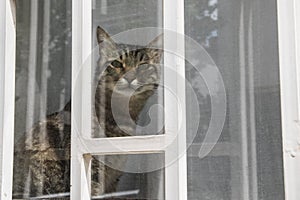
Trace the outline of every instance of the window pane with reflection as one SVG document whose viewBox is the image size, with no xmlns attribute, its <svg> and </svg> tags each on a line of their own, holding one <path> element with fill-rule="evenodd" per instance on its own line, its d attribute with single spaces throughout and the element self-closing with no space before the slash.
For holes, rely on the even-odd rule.
<svg viewBox="0 0 300 200">
<path fill-rule="evenodd" d="M 17 32 L 16 45 L 16 76 L 15 117 L 15 140 L 13 188 L 13 199 L 26 199 L 36 197 L 42 197 L 47 200 L 51 195 L 57 196 L 70 192 L 70 153 L 71 115 L 70 111 L 71 83 L 71 0 L 16 0 L 16 28 Z"/>
<path fill-rule="evenodd" d="M 209 92 L 204 80 L 195 76 L 195 68 L 186 62 L 186 73 L 187 79 L 194 83 L 193 87 L 197 94 L 201 115 L 199 130 L 188 151 L 188 199 L 202 199 L 225 200 L 247 199 L 256 200 L 260 199 L 267 200 L 284 200 L 283 164 L 281 128 L 279 67 L 278 53 L 276 1 L 270 0 L 263 1 L 255 0 L 236 0 L 232 1 L 218 0 L 185 0 L 185 34 L 199 43 L 207 52 L 216 64 L 222 76 L 225 86 L 227 98 L 226 104 L 227 108 L 226 119 L 221 136 L 211 152 L 203 159 L 198 158 L 198 153 L 205 137 L 209 125 L 211 114 L 211 100 Z M 188 139 L 191 134 L 190 129 L 192 125 L 190 122 L 194 116 L 189 114 L 195 109 L 187 104 L 187 128 Z M 191 98 L 187 96 L 187 103 Z"/>
</svg>

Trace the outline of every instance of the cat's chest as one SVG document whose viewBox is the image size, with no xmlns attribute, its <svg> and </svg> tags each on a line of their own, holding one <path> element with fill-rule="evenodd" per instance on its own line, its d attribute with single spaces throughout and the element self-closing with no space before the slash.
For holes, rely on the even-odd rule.
<svg viewBox="0 0 300 200">
<path fill-rule="evenodd" d="M 116 119 L 125 123 L 132 121 L 132 120 L 136 122 L 144 106 L 149 98 L 153 95 L 154 91 L 153 89 L 143 90 L 136 91 L 131 89 L 127 89 L 117 90 L 110 86 L 106 84 L 99 84 L 96 94 L 96 112 L 100 110 L 100 116 L 106 116 L 106 121 L 109 117 L 109 119 Z M 102 110 L 99 106 L 103 108 Z"/>
</svg>

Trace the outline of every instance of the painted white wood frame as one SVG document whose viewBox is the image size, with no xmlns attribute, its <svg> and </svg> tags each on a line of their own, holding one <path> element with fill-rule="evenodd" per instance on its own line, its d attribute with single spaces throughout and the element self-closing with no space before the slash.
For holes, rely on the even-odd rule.
<svg viewBox="0 0 300 200">
<path fill-rule="evenodd" d="M 71 196 L 72 200 L 91 199 L 90 192 L 90 176 L 91 170 L 90 163 L 92 154 L 127 154 L 156 153 L 165 152 L 165 199 L 176 200 L 187 200 L 187 194 L 186 153 L 174 162 L 170 163 L 172 158 L 179 156 L 179 152 L 184 149 L 186 144 L 185 121 L 185 111 L 181 111 L 181 120 L 184 125 L 181 133 L 178 133 L 178 105 L 173 101 L 170 94 L 164 93 L 165 113 L 174 113 L 164 116 L 165 122 L 165 130 L 171 130 L 162 135 L 125 137 L 123 138 L 105 138 L 91 139 L 91 84 L 92 79 L 91 74 L 91 67 L 84 67 L 82 70 L 82 66 L 91 66 L 91 61 L 90 57 L 92 49 L 92 24 L 92 1 L 73 0 L 72 9 L 72 87 L 72 112 L 71 167 Z M 164 34 L 164 46 L 168 49 L 174 50 L 174 55 L 165 54 L 164 63 L 169 66 L 173 66 L 178 73 L 178 77 L 168 77 L 165 72 L 164 79 L 165 84 L 175 86 L 176 95 L 185 99 L 185 86 L 184 82 L 179 82 L 179 76 L 184 76 L 184 59 L 175 57 L 175 55 L 184 55 L 184 43 L 183 38 L 178 37 L 176 45 Z M 164 6 L 164 28 L 184 35 L 184 0 L 165 0 L 161 2 Z M 175 135 L 175 144 L 170 148 L 166 146 Z M 75 94 L 74 90 L 79 88 L 81 92 Z M 181 102 L 181 106 L 185 109 L 185 102 Z"/>
<path fill-rule="evenodd" d="M 300 125 L 300 0 L 277 0 L 278 8 L 279 51 L 280 65 L 280 74 L 281 96 L 282 125 L 283 151 L 284 167 L 285 195 L 287 200 L 298 200 L 300 197 Z"/>
<path fill-rule="evenodd" d="M 278 6 L 279 46 L 280 63 L 281 97 L 282 121 L 284 164 L 285 194 L 287 200 L 298 200 L 300 196 L 300 152 L 300 44 L 300 1 L 296 0 L 277 0 Z M 0 63 L 0 149 L 1 199 L 12 199 L 13 142 L 14 122 L 14 106 L 15 64 L 15 42 L 16 38 L 12 10 L 9 0 L 0 1 L 0 13 L 3 15 L 0 19 Z M 81 138 L 74 134 L 77 130 L 72 130 L 72 186 L 71 191 L 72 199 L 89 199 L 89 182 L 87 174 L 90 170 L 86 170 L 85 163 L 89 163 L 89 156 L 84 159 L 83 154 L 96 153 L 106 154 L 107 153 L 119 153 L 120 149 L 133 153 L 156 152 L 165 150 L 165 145 L 168 141 L 166 135 L 152 136 L 142 136 L 123 138 L 114 138 L 94 139 L 84 136 Z M 91 47 L 89 43 L 91 35 L 91 3 L 88 1 L 78 0 L 73 0 L 73 7 L 72 11 L 73 15 L 72 29 L 73 33 L 73 47 L 72 60 L 73 64 L 72 75 L 74 79 L 80 71 L 81 65 Z M 182 157 L 178 162 L 166 168 L 166 199 L 187 199 L 186 188 L 186 158 Z M 183 12 L 183 0 L 177 0 L 176 4 L 170 0 L 164 0 L 164 27 L 170 29 L 183 33 L 184 29 L 183 24 L 184 17 Z M 73 111 L 77 106 L 89 101 L 82 97 L 87 97 L 83 95 L 79 97 L 73 96 L 72 107 Z M 178 66 L 185 64 L 181 60 L 178 60 L 166 57 L 166 62 L 174 63 Z M 84 83 L 89 76 L 82 75 L 82 87 L 87 87 Z M 176 119 L 166 117 L 166 126 Z M 165 96 L 166 105 L 168 106 L 167 100 L 169 96 Z M 82 126 L 86 126 L 85 119 L 82 122 Z M 184 134 L 180 134 L 181 139 L 185 139 Z M 178 88 L 183 88 L 183 85 L 177 84 Z M 75 80 L 71 80 L 74 88 Z M 178 41 L 179 47 L 183 44 Z M 178 9 L 173 9 L 175 4 Z M 179 95 L 184 95 L 184 93 L 179 93 Z M 87 146 L 91 148 L 81 148 Z M 179 146 L 186 144 L 180 143 Z M 83 40 L 85 35 L 87 38 Z M 81 90 L 85 92 L 90 91 Z"/>
<path fill-rule="evenodd" d="M 176 92 L 176 96 L 182 100 L 182 109 L 180 110 L 179 105 L 175 105 L 168 93 L 164 92 L 165 110 L 165 128 L 166 132 L 164 136 L 172 138 L 175 136 L 176 139 L 174 147 L 168 148 L 165 152 L 165 161 L 167 165 L 165 169 L 165 192 L 167 200 L 187 200 L 187 167 L 186 136 L 186 120 L 185 87 L 185 80 L 179 77 L 185 77 L 185 62 L 184 57 L 180 57 L 184 54 L 184 36 L 184 0 L 163 0 L 163 16 L 164 20 L 163 27 L 166 31 L 164 34 L 164 48 L 175 53 L 175 55 L 180 55 L 180 56 L 176 56 L 164 53 L 164 65 L 168 67 L 173 67 L 173 70 L 177 72 L 178 77 L 169 77 L 167 73 L 164 73 L 164 82 L 165 86 L 176 86 L 172 89 Z M 170 37 L 168 34 L 168 30 L 177 33 L 176 44 L 174 46 L 174 37 Z M 175 153 L 178 160 L 170 165 L 171 160 Z M 183 126 L 178 133 L 178 124 Z M 180 116 L 182 121 L 179 123 Z M 181 113 L 177 112 L 181 111 Z"/>
<path fill-rule="evenodd" d="M 15 92 L 14 88 L 15 84 L 15 47 L 16 37 L 14 21 L 14 17 L 12 12 L 12 8 L 9 0 L 2 0 L 0 3 L 0 14 L 1 12 L 0 25 L 1 30 L 0 33 L 0 159 L 1 166 L 0 167 L 1 180 L 0 185 L 1 185 L 1 189 L 0 199 L 5 200 L 12 200 L 12 185 L 13 163 L 14 132 L 14 104 Z"/>
</svg>

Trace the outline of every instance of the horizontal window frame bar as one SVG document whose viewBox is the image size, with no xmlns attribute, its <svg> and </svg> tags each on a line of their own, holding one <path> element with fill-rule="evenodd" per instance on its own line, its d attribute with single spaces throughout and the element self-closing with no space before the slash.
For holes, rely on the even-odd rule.
<svg viewBox="0 0 300 200">
<path fill-rule="evenodd" d="M 104 155 L 112 153 L 115 154 L 128 154 L 131 152 L 139 152 L 139 154 L 146 152 L 153 152 L 166 151 L 168 142 L 169 144 L 173 140 L 168 139 L 166 135 L 158 135 L 154 136 L 138 136 L 107 138 L 81 138 L 77 137 L 76 143 L 81 145 L 77 147 L 80 154 Z"/>
</svg>

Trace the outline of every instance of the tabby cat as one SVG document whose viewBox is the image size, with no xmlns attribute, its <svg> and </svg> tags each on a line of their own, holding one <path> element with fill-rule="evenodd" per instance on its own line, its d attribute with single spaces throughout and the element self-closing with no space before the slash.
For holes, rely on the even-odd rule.
<svg viewBox="0 0 300 200">
<path fill-rule="evenodd" d="M 115 137 L 126 136 L 134 134 L 137 121 L 140 113 L 148 99 L 153 95 L 158 85 L 160 77 L 160 70 L 159 65 L 162 54 L 162 36 L 159 36 L 151 42 L 146 47 L 140 47 L 115 43 L 107 33 L 101 27 L 97 27 L 97 39 L 99 47 L 100 58 L 95 76 L 94 94 L 95 98 L 94 105 L 95 114 L 94 118 L 98 123 L 107 137 Z M 13 198 L 19 199 L 49 194 L 65 193 L 70 191 L 70 157 L 71 123 L 71 101 L 61 111 L 47 116 L 45 120 L 37 123 L 24 136 L 15 146 L 14 157 Z M 98 195 L 115 191 L 122 172 L 104 165 L 93 156 L 92 163 L 92 195 Z M 132 120 L 128 120 L 127 114 L 123 109 L 122 101 L 133 89 L 134 91 L 130 98 L 129 106 L 129 110 Z M 114 119 L 112 109 L 111 100 L 113 91 L 116 95 L 116 100 L 121 103 L 113 106 L 119 115 L 118 119 L 125 118 L 117 123 Z M 117 165 L 123 165 L 125 160 L 114 160 L 113 163 Z M 25 136 L 32 135 L 31 138 Z"/>
</svg>

